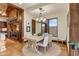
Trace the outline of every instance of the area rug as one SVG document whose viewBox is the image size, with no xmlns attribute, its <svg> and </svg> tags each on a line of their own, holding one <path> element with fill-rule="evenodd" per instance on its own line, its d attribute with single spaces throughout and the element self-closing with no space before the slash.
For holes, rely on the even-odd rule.
<svg viewBox="0 0 79 59">
<path fill-rule="evenodd" d="M 29 49 L 28 50 L 27 45 L 26 43 L 22 50 L 23 55 L 26 56 L 56 56 L 60 55 L 61 51 L 61 47 L 55 43 L 52 43 L 52 46 L 48 48 L 49 49 L 45 52 L 47 53 L 44 53 L 40 52 L 43 54 L 39 55 L 36 51 L 31 50 L 33 49 Z"/>
</svg>

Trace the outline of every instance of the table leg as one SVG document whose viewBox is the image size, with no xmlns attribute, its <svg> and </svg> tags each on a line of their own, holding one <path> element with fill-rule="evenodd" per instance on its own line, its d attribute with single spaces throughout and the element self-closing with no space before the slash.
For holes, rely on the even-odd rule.
<svg viewBox="0 0 79 59">
<path fill-rule="evenodd" d="M 33 45 L 34 50 L 40 55 L 41 55 L 43 54 L 39 52 L 37 48 L 37 44 L 36 46 L 37 42 L 34 42 Z"/>
<path fill-rule="evenodd" d="M 32 45 L 32 43 L 29 39 L 28 41 L 28 47 L 29 49 Z"/>
<path fill-rule="evenodd" d="M 43 54 L 39 52 L 37 48 L 37 42 L 35 41 L 28 40 L 28 48 L 30 48 L 34 51 L 40 55 L 41 55 Z"/>
</svg>

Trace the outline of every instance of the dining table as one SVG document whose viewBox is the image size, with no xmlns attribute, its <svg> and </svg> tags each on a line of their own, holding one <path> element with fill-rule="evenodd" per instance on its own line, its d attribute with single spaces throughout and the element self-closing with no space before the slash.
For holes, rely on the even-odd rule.
<svg viewBox="0 0 79 59">
<path fill-rule="evenodd" d="M 41 40 L 43 40 L 43 36 L 42 36 L 30 35 L 32 36 L 28 36 L 24 39 L 27 39 L 28 43 L 28 48 L 30 48 L 34 51 L 35 51 L 40 55 L 42 54 L 38 51 L 37 46 L 37 42 Z"/>
<path fill-rule="evenodd" d="M 25 38 L 23 39 L 25 39 L 29 42 L 28 43 L 27 47 L 33 49 L 31 50 L 36 51 L 39 55 L 43 54 L 39 52 L 37 48 L 37 42 L 44 39 L 44 36 L 31 35 L 30 35 Z M 52 42 L 50 38 L 48 41 L 50 44 Z"/>
</svg>

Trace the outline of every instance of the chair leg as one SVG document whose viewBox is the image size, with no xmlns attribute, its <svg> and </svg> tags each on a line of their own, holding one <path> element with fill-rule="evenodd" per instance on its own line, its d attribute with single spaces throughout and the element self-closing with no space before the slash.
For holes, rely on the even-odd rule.
<svg viewBox="0 0 79 59">
<path fill-rule="evenodd" d="M 52 42 L 49 42 L 48 47 L 51 47 L 52 46 Z"/>
<path fill-rule="evenodd" d="M 38 49 L 38 46 L 35 47 Z"/>
<path fill-rule="evenodd" d="M 32 47 L 32 42 L 28 40 L 28 48 Z"/>
</svg>

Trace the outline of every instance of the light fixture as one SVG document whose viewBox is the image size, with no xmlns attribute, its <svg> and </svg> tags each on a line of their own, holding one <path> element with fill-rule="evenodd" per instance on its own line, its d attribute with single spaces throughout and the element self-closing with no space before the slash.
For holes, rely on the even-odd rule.
<svg viewBox="0 0 79 59">
<path fill-rule="evenodd" d="M 40 13 L 39 14 L 37 18 L 36 19 L 37 22 L 45 22 L 46 20 L 46 18 L 44 18 L 43 14 L 45 10 L 44 10 L 41 8 L 39 8 Z"/>
</svg>

